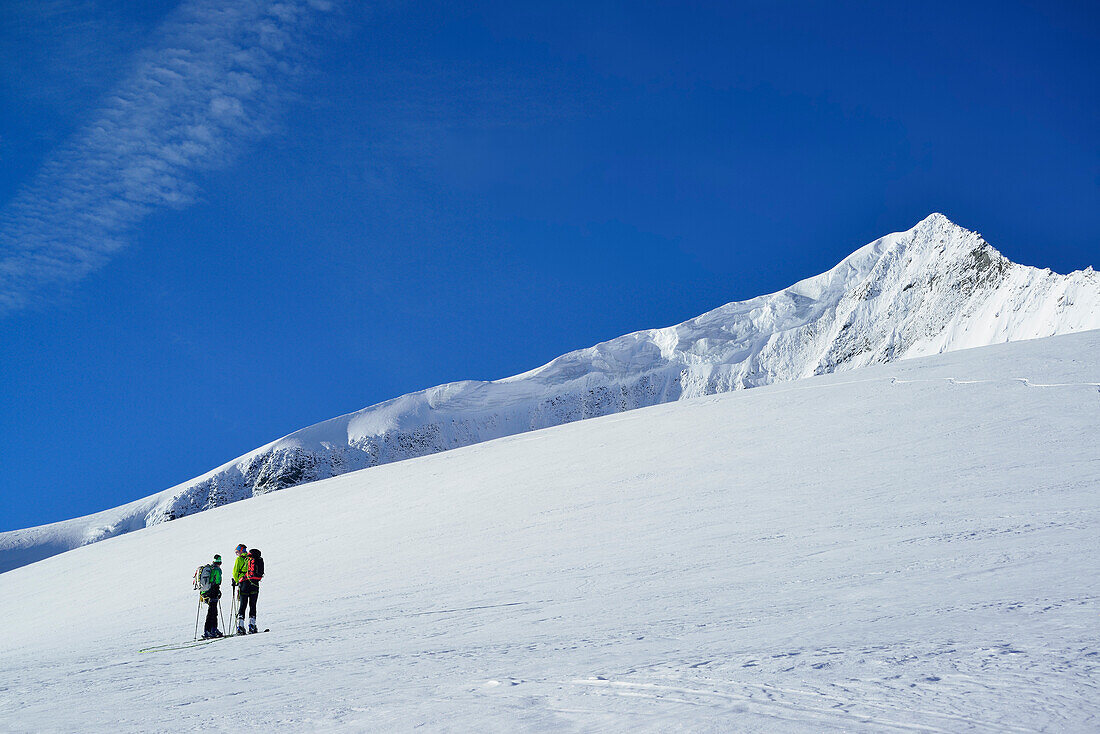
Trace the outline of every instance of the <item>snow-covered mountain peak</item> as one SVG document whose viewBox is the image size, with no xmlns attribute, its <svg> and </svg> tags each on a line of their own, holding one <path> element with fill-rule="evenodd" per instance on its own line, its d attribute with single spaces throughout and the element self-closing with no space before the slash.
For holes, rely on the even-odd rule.
<svg viewBox="0 0 1100 734">
<path fill-rule="evenodd" d="M 861 247 L 831 269 L 775 293 L 724 305 L 676 325 L 635 332 L 566 354 L 527 372 L 500 380 L 454 382 L 412 393 L 308 427 L 253 451 L 202 476 L 125 507 L 55 525 L 0 534 L 0 571 L 106 537 L 282 488 L 403 459 L 421 456 L 509 435 L 666 402 L 741 389 L 947 351 L 1100 328 L 1100 278 L 1091 268 L 1064 276 L 1012 263 L 977 235 L 935 212 L 907 231 L 889 234 Z"/>
<path fill-rule="evenodd" d="M 903 269 L 910 274 L 925 273 L 931 275 L 941 270 L 944 274 L 953 269 L 970 269 L 984 270 L 990 263 L 1010 262 L 979 235 L 954 223 L 942 214 L 933 213 L 905 232 L 889 234 L 871 244 L 872 250 L 878 261 L 870 274 L 875 279 L 885 279 L 890 277 L 889 271 Z"/>
<path fill-rule="evenodd" d="M 933 212 L 920 221 L 909 230 L 902 234 L 913 234 L 919 237 L 926 237 L 942 232 L 953 232 L 962 235 L 979 235 L 956 224 L 945 215 L 939 212 Z"/>
</svg>

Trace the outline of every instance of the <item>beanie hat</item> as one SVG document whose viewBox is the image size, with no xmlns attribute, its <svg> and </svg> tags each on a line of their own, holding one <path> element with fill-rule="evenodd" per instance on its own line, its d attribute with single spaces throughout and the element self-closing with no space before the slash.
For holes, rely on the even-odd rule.
<svg viewBox="0 0 1100 734">
<path fill-rule="evenodd" d="M 219 554 L 215 554 L 214 557 L 214 562 L 215 564 L 219 564 L 222 562 L 222 558 Z"/>
</svg>

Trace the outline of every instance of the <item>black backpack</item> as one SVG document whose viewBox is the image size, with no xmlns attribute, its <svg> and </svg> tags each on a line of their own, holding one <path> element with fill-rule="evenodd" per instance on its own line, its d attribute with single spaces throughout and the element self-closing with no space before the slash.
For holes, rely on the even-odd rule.
<svg viewBox="0 0 1100 734">
<path fill-rule="evenodd" d="M 264 562 L 259 549 L 253 548 L 248 552 L 252 560 L 252 572 L 247 576 L 256 580 L 262 579 L 264 572 Z"/>
</svg>

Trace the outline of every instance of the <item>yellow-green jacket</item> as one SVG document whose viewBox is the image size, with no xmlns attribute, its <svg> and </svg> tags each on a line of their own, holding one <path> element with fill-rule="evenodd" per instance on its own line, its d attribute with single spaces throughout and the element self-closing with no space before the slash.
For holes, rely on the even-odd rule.
<svg viewBox="0 0 1100 734">
<path fill-rule="evenodd" d="M 232 576 L 233 581 L 239 584 L 241 580 L 247 572 L 249 558 L 247 553 L 237 556 L 233 569 Z"/>
</svg>

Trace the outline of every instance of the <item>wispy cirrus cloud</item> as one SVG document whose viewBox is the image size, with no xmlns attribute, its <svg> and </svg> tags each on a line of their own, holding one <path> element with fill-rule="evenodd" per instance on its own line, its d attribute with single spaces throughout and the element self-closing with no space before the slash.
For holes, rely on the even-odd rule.
<svg viewBox="0 0 1100 734">
<path fill-rule="evenodd" d="M 155 43 L 135 57 L 130 70 L 79 133 L 51 155 L 31 182 L 0 210 L 0 316 L 28 305 L 53 286 L 78 280 L 105 263 L 142 219 L 160 208 L 185 206 L 196 197 L 195 173 L 225 164 L 240 148 L 270 132 L 288 83 L 300 70 L 321 21 L 336 5 L 329 0 L 187 0 L 157 30 Z"/>
</svg>

